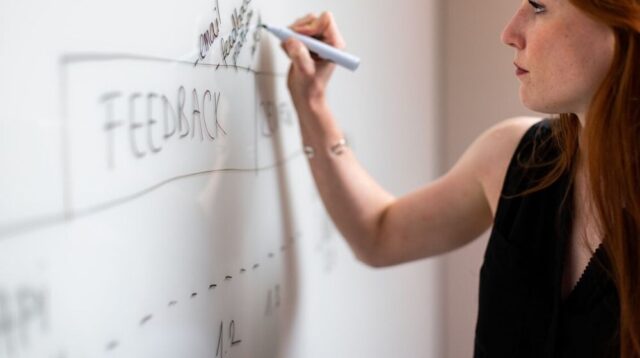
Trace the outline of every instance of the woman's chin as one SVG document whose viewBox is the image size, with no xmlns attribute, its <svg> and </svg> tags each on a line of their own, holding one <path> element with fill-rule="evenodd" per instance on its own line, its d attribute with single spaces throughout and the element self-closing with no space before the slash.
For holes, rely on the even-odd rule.
<svg viewBox="0 0 640 358">
<path fill-rule="evenodd" d="M 520 101 L 523 106 L 528 109 L 535 112 L 546 114 L 551 114 L 564 113 L 564 111 L 558 106 L 539 99 L 525 94 L 521 90 L 520 95 Z"/>
</svg>

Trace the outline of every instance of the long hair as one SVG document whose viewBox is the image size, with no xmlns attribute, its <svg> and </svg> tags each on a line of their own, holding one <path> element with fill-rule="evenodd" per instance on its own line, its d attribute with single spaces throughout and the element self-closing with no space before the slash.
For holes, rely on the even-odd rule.
<svg viewBox="0 0 640 358">
<path fill-rule="evenodd" d="M 619 342 L 621 358 L 640 357 L 640 0 L 568 0 L 576 7 L 597 21 L 612 28 L 615 36 L 615 46 L 613 62 L 608 74 L 594 96 L 586 118 L 581 140 L 580 135 L 581 127 L 575 114 L 563 113 L 552 125 L 553 140 L 563 149 L 547 174 L 536 187 L 540 189 L 551 184 L 568 170 L 575 175 L 572 164 L 577 159 L 579 145 L 588 160 L 586 165 L 594 205 L 598 218 L 598 224 L 603 241 L 603 247 L 611 263 L 610 273 L 617 290 L 620 306 Z"/>
</svg>

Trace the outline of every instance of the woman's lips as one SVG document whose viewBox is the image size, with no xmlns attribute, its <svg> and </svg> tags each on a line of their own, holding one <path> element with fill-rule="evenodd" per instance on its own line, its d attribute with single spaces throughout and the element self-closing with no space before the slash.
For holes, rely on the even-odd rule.
<svg viewBox="0 0 640 358">
<path fill-rule="evenodd" d="M 526 70 L 522 68 L 515 63 L 514 64 L 516 67 L 516 76 L 520 76 L 528 73 L 529 71 Z"/>
</svg>

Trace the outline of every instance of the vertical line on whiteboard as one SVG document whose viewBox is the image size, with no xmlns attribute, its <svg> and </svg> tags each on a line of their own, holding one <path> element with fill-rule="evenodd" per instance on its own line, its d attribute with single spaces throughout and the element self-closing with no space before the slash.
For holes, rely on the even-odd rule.
<svg viewBox="0 0 640 358">
<path fill-rule="evenodd" d="M 259 161 L 258 138 L 258 132 L 259 128 L 258 119 L 258 76 L 254 76 L 254 144 L 255 166 L 254 164 L 255 172 L 256 177 L 260 171 L 258 171 L 259 165 Z"/>
<path fill-rule="evenodd" d="M 59 63 L 60 68 L 59 72 L 60 78 L 60 91 L 61 97 L 60 112 L 61 134 L 60 132 L 61 148 L 63 185 L 62 189 L 63 193 L 63 207 L 65 220 L 70 220 L 73 216 L 73 212 L 71 204 L 71 185 L 70 170 L 69 141 L 68 96 L 68 79 L 67 64 L 63 57 Z"/>
</svg>

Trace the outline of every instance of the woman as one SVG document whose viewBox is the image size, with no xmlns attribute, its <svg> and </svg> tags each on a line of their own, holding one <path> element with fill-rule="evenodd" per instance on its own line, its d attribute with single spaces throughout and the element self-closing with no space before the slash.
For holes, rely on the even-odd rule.
<svg viewBox="0 0 640 358">
<path fill-rule="evenodd" d="M 640 0 L 524 0 L 502 35 L 503 42 L 515 49 L 516 74 L 521 83 L 520 99 L 531 110 L 554 115 L 553 119 L 514 118 L 498 124 L 480 136 L 446 175 L 415 192 L 397 199 L 383 190 L 363 170 L 342 139 L 342 135 L 325 100 L 325 89 L 335 65 L 313 58 L 301 43 L 291 39 L 282 45 L 292 61 L 288 84 L 300 121 L 301 133 L 315 182 L 333 220 L 359 259 L 377 268 L 444 253 L 469 242 L 494 224 L 481 271 L 480 299 L 475 348 L 475 357 L 600 357 L 607 356 L 640 357 L 640 96 Z M 318 16 L 308 15 L 292 25 L 293 30 L 318 37 L 339 48 L 346 46 L 330 14 Z"/>
</svg>

